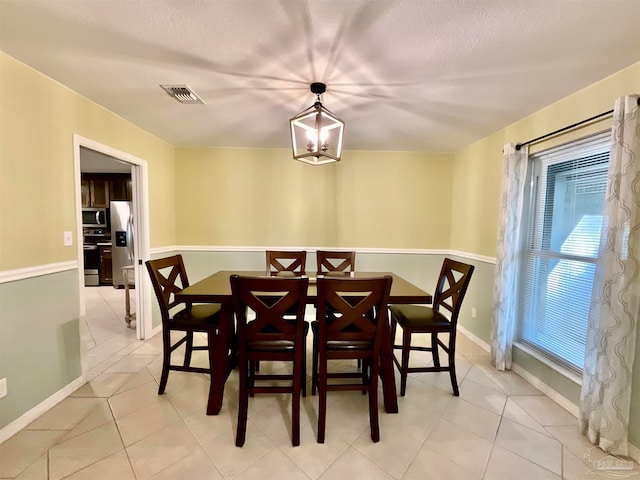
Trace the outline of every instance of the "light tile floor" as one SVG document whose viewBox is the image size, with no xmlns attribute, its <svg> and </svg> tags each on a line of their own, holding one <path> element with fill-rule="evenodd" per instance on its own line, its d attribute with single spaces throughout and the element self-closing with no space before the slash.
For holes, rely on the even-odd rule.
<svg viewBox="0 0 640 480">
<path fill-rule="evenodd" d="M 380 413 L 381 441 L 373 444 L 370 439 L 367 398 L 358 392 L 333 392 L 329 393 L 326 444 L 316 444 L 317 397 L 303 398 L 301 414 L 301 447 L 290 446 L 290 399 L 287 395 L 257 396 L 251 400 L 246 443 L 242 449 L 235 446 L 238 380 L 234 371 L 227 382 L 223 409 L 219 416 L 205 416 L 209 379 L 203 374 L 171 372 L 165 395 L 157 396 L 161 348 L 159 335 L 144 342 L 135 340 L 135 331 L 124 326 L 124 291 L 105 287 L 87 289 L 87 314 L 81 335 L 87 349 L 90 382 L 0 446 L 0 478 L 25 480 L 96 479 L 236 479 L 348 479 L 352 480 L 495 479 L 607 479 L 610 472 L 597 472 L 593 462 L 606 456 L 578 434 L 575 418 L 516 374 L 495 372 L 489 365 L 487 353 L 463 336 L 458 336 L 460 398 L 453 397 L 447 374 L 410 374 L 406 397 L 399 398 L 399 414 Z M 429 361 L 419 353 L 411 359 L 415 365 Z M 639 476 L 640 468 L 634 463 L 628 477 Z M 195 361 L 206 365 L 206 356 L 196 352 Z M 262 364 L 264 369 L 283 369 L 283 365 Z"/>
</svg>

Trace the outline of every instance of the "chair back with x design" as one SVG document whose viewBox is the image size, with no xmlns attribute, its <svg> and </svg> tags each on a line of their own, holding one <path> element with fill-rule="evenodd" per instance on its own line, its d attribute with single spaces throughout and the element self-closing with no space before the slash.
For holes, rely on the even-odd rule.
<svg viewBox="0 0 640 480">
<path fill-rule="evenodd" d="M 331 276 L 340 275 L 347 275 L 352 272 L 354 272 L 356 251 L 325 251 L 319 250 L 316 252 L 317 268 L 317 275 L 327 275 Z"/>
<path fill-rule="evenodd" d="M 435 372 L 449 371 L 453 391 L 455 396 L 459 396 L 455 364 L 456 328 L 460 309 L 474 270 L 474 266 L 456 261 L 445 257 L 437 283 L 432 306 L 412 305 L 391 305 L 389 309 L 391 317 L 391 334 L 394 341 L 398 325 L 402 330 L 402 345 L 394 345 L 394 350 L 402 350 L 401 361 L 394 356 L 394 361 L 400 372 L 400 395 L 404 396 L 406 392 L 407 379 L 408 373 Z M 409 366 L 410 351 L 431 352 L 434 365 L 428 366 Z M 429 334 L 431 338 L 430 346 L 411 343 L 413 334 Z M 439 349 L 448 354 L 448 365 L 440 365 Z M 448 334 L 445 341 L 438 337 L 439 334 Z"/>
<path fill-rule="evenodd" d="M 168 320 L 170 317 L 170 310 L 179 305 L 185 306 L 185 304 L 175 301 L 175 295 L 185 288 L 189 286 L 188 278 L 182 257 L 179 255 L 153 260 L 147 262 L 147 267 L 158 302 L 163 320 Z"/>
<path fill-rule="evenodd" d="M 313 380 L 319 391 L 318 442 L 323 444 L 325 435 L 327 391 L 359 390 L 369 394 L 369 405 L 371 437 L 374 442 L 379 441 L 379 426 L 377 410 L 377 387 L 382 336 L 387 320 L 387 306 L 392 280 L 391 276 L 372 278 L 360 278 L 318 277 L 317 282 L 318 305 L 316 325 L 314 329 Z M 362 368 L 360 372 L 329 371 L 328 362 L 332 360 L 345 360 L 353 359 L 362 361 Z M 329 379 L 342 379 L 339 383 L 330 383 Z M 344 379 L 353 379 L 347 384 Z"/>
<path fill-rule="evenodd" d="M 292 393 L 292 444 L 295 446 L 300 444 L 300 395 L 306 382 L 305 343 L 305 324 L 304 317 L 309 279 L 305 277 L 248 277 L 232 275 L 230 279 L 237 326 L 237 336 L 239 355 L 239 400 L 236 445 L 241 446 L 245 443 L 249 396 L 262 393 Z M 291 373 L 257 373 L 256 368 L 259 361 L 279 361 L 292 363 Z M 275 384 L 271 383 L 263 384 L 267 380 L 280 382 Z M 294 312 L 294 319 L 289 315 Z"/>
<path fill-rule="evenodd" d="M 306 251 L 284 251 L 266 250 L 266 270 L 268 275 L 273 276 L 302 276 L 306 274 L 305 270 L 306 266 Z"/>
<path fill-rule="evenodd" d="M 433 311 L 440 311 L 441 307 L 450 312 L 450 320 L 454 329 L 457 321 L 462 304 L 462 300 L 466 293 L 474 267 L 448 258 L 447 257 L 443 263 L 433 300 Z"/>
<path fill-rule="evenodd" d="M 297 341 L 296 335 L 302 332 L 296 322 L 291 322 L 286 316 L 287 312 L 296 311 L 302 325 L 304 316 L 306 297 L 306 288 L 302 289 L 301 279 L 253 277 L 240 277 L 240 280 L 235 280 L 232 276 L 232 286 L 237 307 L 242 305 L 242 309 L 236 309 L 238 328 L 238 336 L 246 340 L 245 345 L 260 342 L 272 341 L 289 342 Z M 249 322 L 246 309 L 254 313 L 254 318 Z M 238 285 L 233 288 L 234 282 Z M 240 349 L 244 346 L 241 342 Z"/>
<path fill-rule="evenodd" d="M 220 304 L 207 304 L 195 305 L 176 301 L 176 294 L 189 286 L 186 270 L 181 254 L 153 260 L 145 262 L 155 292 L 162 318 L 162 334 L 163 354 L 162 371 L 160 379 L 158 393 L 164 393 L 170 370 L 213 374 L 214 349 L 221 309 Z M 207 350 L 210 364 L 206 367 L 191 365 L 193 351 Z M 184 344 L 184 353 L 181 364 L 171 362 L 172 353 Z M 194 336 L 195 332 L 204 333 L 207 337 L 206 345 L 194 344 Z M 176 331 L 184 334 L 177 338 Z"/>
</svg>

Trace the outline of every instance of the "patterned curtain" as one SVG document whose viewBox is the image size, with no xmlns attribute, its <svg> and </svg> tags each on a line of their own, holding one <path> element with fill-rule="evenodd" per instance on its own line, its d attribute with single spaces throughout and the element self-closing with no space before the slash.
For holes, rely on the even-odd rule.
<svg viewBox="0 0 640 480">
<path fill-rule="evenodd" d="M 618 98 L 615 104 L 612 131 L 612 139 L 600 252 L 596 269 L 588 327 L 580 410 L 580 427 L 583 434 L 587 434 L 591 442 L 608 452 L 626 456 L 628 452 L 628 430 L 632 382 L 632 370 L 636 345 L 636 332 L 640 306 L 640 111 L 637 95 Z"/>
<path fill-rule="evenodd" d="M 501 204 L 493 298 L 494 298 L 491 340 L 491 362 L 499 371 L 511 368 L 512 355 L 511 357 L 516 311 L 516 296 L 515 287 L 518 274 L 519 258 L 521 249 L 520 230 L 522 216 L 524 191 L 527 169 L 528 147 L 524 146 L 518 151 L 513 144 L 505 144 L 504 149 L 504 170 L 501 193 Z"/>
</svg>

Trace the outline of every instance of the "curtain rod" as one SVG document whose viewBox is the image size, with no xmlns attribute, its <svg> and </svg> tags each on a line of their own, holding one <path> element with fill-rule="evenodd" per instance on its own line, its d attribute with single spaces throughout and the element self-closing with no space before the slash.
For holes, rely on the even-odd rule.
<svg viewBox="0 0 640 480">
<path fill-rule="evenodd" d="M 522 143 L 519 143 L 515 145 L 516 150 L 520 150 L 522 146 L 524 146 L 558 134 L 563 132 L 577 127 L 613 113 L 613 109 L 608 111 L 607 111 L 589 118 L 557 130 L 541 136 L 535 138 Z M 640 96 L 637 101 L 637 102 L 640 107 Z"/>
</svg>

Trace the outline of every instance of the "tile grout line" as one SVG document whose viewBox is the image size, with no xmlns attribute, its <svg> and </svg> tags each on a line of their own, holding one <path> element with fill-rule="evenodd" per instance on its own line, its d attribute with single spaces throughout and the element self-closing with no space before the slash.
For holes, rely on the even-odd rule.
<svg viewBox="0 0 640 480">
<path fill-rule="evenodd" d="M 463 359 L 471 365 L 459 382 L 461 383 L 468 382 L 487 388 L 494 389 L 498 392 L 501 392 L 506 398 L 501 410 L 499 422 L 494 434 L 491 444 L 480 478 L 484 478 L 487 473 L 489 463 L 495 450 L 498 434 L 506 419 L 521 427 L 535 434 L 545 435 L 545 433 L 536 431 L 532 428 L 517 421 L 504 417 L 508 401 L 514 401 L 513 397 L 529 397 L 534 395 L 530 394 L 512 395 L 508 394 L 501 386 L 494 383 L 490 373 L 484 371 L 481 367 L 477 365 L 462 354 L 460 354 Z M 286 453 L 284 447 L 274 442 L 270 439 L 272 446 L 262 455 L 241 471 L 229 477 L 224 476 L 216 464 L 206 451 L 200 439 L 195 434 L 190 426 L 185 422 L 185 418 L 179 415 L 179 419 L 183 424 L 196 440 L 198 446 L 203 450 L 216 472 L 218 472 L 222 478 L 229 479 L 238 477 L 245 473 L 250 468 L 254 466 L 270 452 L 274 451 L 274 447 L 278 448 L 287 458 L 291 459 Z M 420 452 L 425 446 L 436 425 L 442 420 L 447 407 L 445 407 L 438 413 L 434 415 L 435 419 L 433 425 L 429 430 L 420 444 L 416 452 L 398 477 L 391 474 L 375 462 L 371 463 L 392 477 L 400 479 L 406 475 L 408 470 L 414 465 Z M 128 461 L 129 466 L 134 477 L 138 478 L 133 466 L 123 439 L 110 402 L 109 399 L 113 398 L 116 392 L 112 392 L 108 397 L 104 397 L 109 409 L 113 421 L 115 425 Z M 348 447 L 324 469 L 320 476 L 325 475 L 336 463 L 339 459 L 344 457 L 350 449 L 364 456 L 353 444 L 362 433 L 361 431 L 350 443 L 344 442 Z M 565 444 L 548 431 L 544 426 L 542 426 L 546 433 L 546 436 L 552 439 L 558 443 L 560 449 L 560 478 L 564 478 L 565 468 L 564 462 L 565 458 L 565 451 L 564 453 Z M 470 372 L 476 367 L 480 373 L 488 378 L 496 387 L 490 387 L 485 385 L 468 377 Z M 46 461 L 47 477 L 51 479 L 51 450 L 56 445 L 53 445 L 46 449 Z M 559 475 L 545 467 L 514 452 L 507 448 L 509 452 L 526 461 L 555 475 Z M 157 380 L 147 365 L 145 368 L 157 386 Z M 67 434 L 95 410 L 94 408 L 73 427 L 67 431 Z M 306 479 L 311 477 L 294 462 L 298 471 L 302 472 Z M 516 401 L 515 405 L 522 409 L 527 415 L 531 416 L 527 410 L 522 407 Z M 114 318 L 119 318 L 109 304 L 110 311 L 114 314 Z M 437 390 L 443 391 L 437 387 L 427 383 L 426 385 Z M 466 471 L 467 469 L 455 462 L 448 460 Z M 122 357 L 133 355 L 133 351 L 130 351 Z M 177 410 L 173 402 L 167 397 L 173 408 Z M 172 463 L 174 465 L 185 458 L 186 456 Z M 450 398 L 446 405 L 451 405 L 452 398 Z M 103 459 L 98 459 L 90 465 L 92 465 Z M 118 351 L 121 351 L 126 348 L 131 348 L 129 345 Z M 88 468 L 89 464 L 78 471 Z M 106 372 L 102 371 L 95 376 L 99 375 Z M 547 397 L 542 391 L 542 396 Z M 473 404 L 479 408 L 483 407 Z M 464 402 L 469 400 L 462 399 Z M 104 367 L 105 370 L 110 367 Z M 366 426 L 362 431 L 366 430 Z M 500 448 L 505 448 L 499 445 Z M 534 421 L 538 422 L 532 417 Z"/>
<path fill-rule="evenodd" d="M 491 447 L 488 455 L 480 478 L 483 479 L 486 475 L 488 467 L 496 445 L 497 436 L 504 419 L 504 415 L 506 408 L 507 402 L 509 401 L 510 395 L 505 392 L 506 398 L 500 415 L 500 419 L 491 443 Z"/>
</svg>

